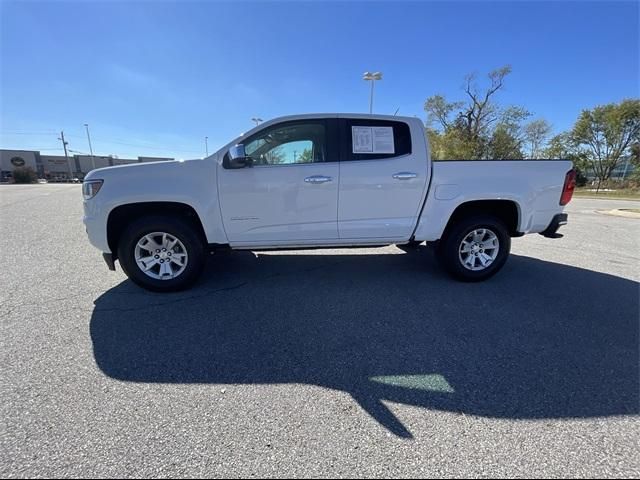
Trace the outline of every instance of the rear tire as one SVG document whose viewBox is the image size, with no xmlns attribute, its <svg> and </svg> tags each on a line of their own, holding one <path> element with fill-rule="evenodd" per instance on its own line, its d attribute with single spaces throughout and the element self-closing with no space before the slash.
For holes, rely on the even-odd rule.
<svg viewBox="0 0 640 480">
<path fill-rule="evenodd" d="M 496 274 L 504 265 L 510 253 L 511 239 L 506 226 L 500 219 L 489 215 L 476 215 L 459 220 L 448 228 L 438 245 L 437 255 L 441 264 L 448 273 L 458 280 L 469 282 L 476 282 L 485 280 Z"/>
<path fill-rule="evenodd" d="M 150 291 L 167 292 L 183 290 L 193 285 L 202 272 L 206 258 L 204 241 L 191 224 L 179 218 L 170 216 L 149 216 L 138 219 L 128 226 L 121 237 L 118 246 L 118 257 L 123 270 L 134 283 Z"/>
</svg>

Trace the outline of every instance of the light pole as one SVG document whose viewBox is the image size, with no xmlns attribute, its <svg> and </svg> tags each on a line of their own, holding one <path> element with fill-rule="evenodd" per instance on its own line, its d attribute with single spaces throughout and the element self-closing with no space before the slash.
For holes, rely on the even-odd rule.
<svg viewBox="0 0 640 480">
<path fill-rule="evenodd" d="M 92 165 L 92 169 L 96 169 L 95 161 L 92 149 L 92 146 L 90 136 L 88 123 L 87 125 L 85 122 L 84 127 L 85 125 L 88 140 L 91 157 Z"/>
<path fill-rule="evenodd" d="M 371 82 L 370 99 L 370 108 L 369 112 L 371 115 L 372 111 L 373 99 L 374 86 L 374 82 L 377 80 L 381 80 L 382 76 L 382 72 L 376 72 L 372 73 L 367 71 L 363 75 L 363 80 L 369 81 Z"/>
<path fill-rule="evenodd" d="M 260 122 L 264 122 L 262 121 L 264 120 L 258 117 L 253 117 L 255 118 L 250 119 L 255 122 L 256 126 L 259 125 Z"/>
<path fill-rule="evenodd" d="M 205 147 L 206 155 L 208 158 L 208 138 L 209 137 L 205 136 Z"/>
</svg>

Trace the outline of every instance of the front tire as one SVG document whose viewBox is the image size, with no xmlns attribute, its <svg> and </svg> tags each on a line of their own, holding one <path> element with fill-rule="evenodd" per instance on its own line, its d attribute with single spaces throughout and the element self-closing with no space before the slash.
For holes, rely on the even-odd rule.
<svg viewBox="0 0 640 480">
<path fill-rule="evenodd" d="M 148 290 L 159 292 L 179 291 L 190 287 L 200 276 L 206 259 L 204 241 L 194 228 L 188 223 L 177 217 L 163 216 L 148 216 L 136 220 L 125 230 L 120 239 L 118 247 L 118 257 L 123 270 L 134 283 Z"/>
<path fill-rule="evenodd" d="M 510 253 L 511 239 L 505 224 L 498 218 L 488 215 L 479 215 L 461 219 L 450 227 L 440 242 L 437 254 L 441 263 L 447 272 L 455 278 L 462 281 L 475 282 L 486 280 L 497 273 L 504 265 Z"/>
</svg>

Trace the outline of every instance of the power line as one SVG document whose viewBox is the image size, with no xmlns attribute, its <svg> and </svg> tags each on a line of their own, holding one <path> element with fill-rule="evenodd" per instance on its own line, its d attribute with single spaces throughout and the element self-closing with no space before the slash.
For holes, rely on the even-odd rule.
<svg viewBox="0 0 640 480">
<path fill-rule="evenodd" d="M 133 143 L 117 139 L 111 140 L 103 138 L 93 138 L 93 142 L 97 141 L 103 144 L 112 144 L 139 148 L 157 151 L 166 151 L 178 153 L 183 153 L 200 154 L 201 150 L 177 149 L 167 146 L 159 146 L 155 144 Z M 4 131 L 0 133 L 3 136 L 13 135 L 37 136 L 42 135 L 59 135 L 59 132 L 28 132 Z M 65 134 L 66 137 L 79 139 L 84 137 L 80 135 L 70 134 Z M 30 150 L 54 150 L 50 148 L 43 148 L 31 147 Z M 55 150 L 61 150 L 59 148 Z"/>
<path fill-rule="evenodd" d="M 26 151 L 51 151 L 55 150 L 58 151 L 63 149 L 60 147 L 31 147 L 27 149 L 20 148 L 16 148 L 4 147 L 5 146 L 1 147 L 0 148 L 7 150 Z"/>
<path fill-rule="evenodd" d="M 0 131 L 1 136 L 2 135 L 27 135 L 31 136 L 50 135 L 55 135 L 58 133 L 54 132 L 20 132 L 4 131 Z"/>
</svg>

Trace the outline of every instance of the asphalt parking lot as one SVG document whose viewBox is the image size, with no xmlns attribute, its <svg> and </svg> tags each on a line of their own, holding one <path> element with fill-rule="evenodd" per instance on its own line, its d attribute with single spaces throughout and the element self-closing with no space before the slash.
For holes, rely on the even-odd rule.
<svg viewBox="0 0 640 480">
<path fill-rule="evenodd" d="M 81 221 L 81 197 L 79 185 L 0 186 L 0 360 L 1 370 L 0 474 L 4 477 L 111 476 L 289 476 L 638 477 L 640 473 L 639 295 L 640 267 L 640 220 L 597 213 L 614 207 L 640 208 L 640 202 L 574 199 L 568 209 L 570 217 L 562 239 L 551 240 L 535 235 L 514 240 L 512 257 L 498 277 L 478 285 L 453 282 L 439 270 L 430 248 L 406 252 L 396 247 L 263 253 L 238 252 L 211 257 L 204 279 L 191 291 L 168 295 L 146 293 L 135 286 L 120 271 L 108 272 L 98 251 L 88 244 Z"/>
</svg>

